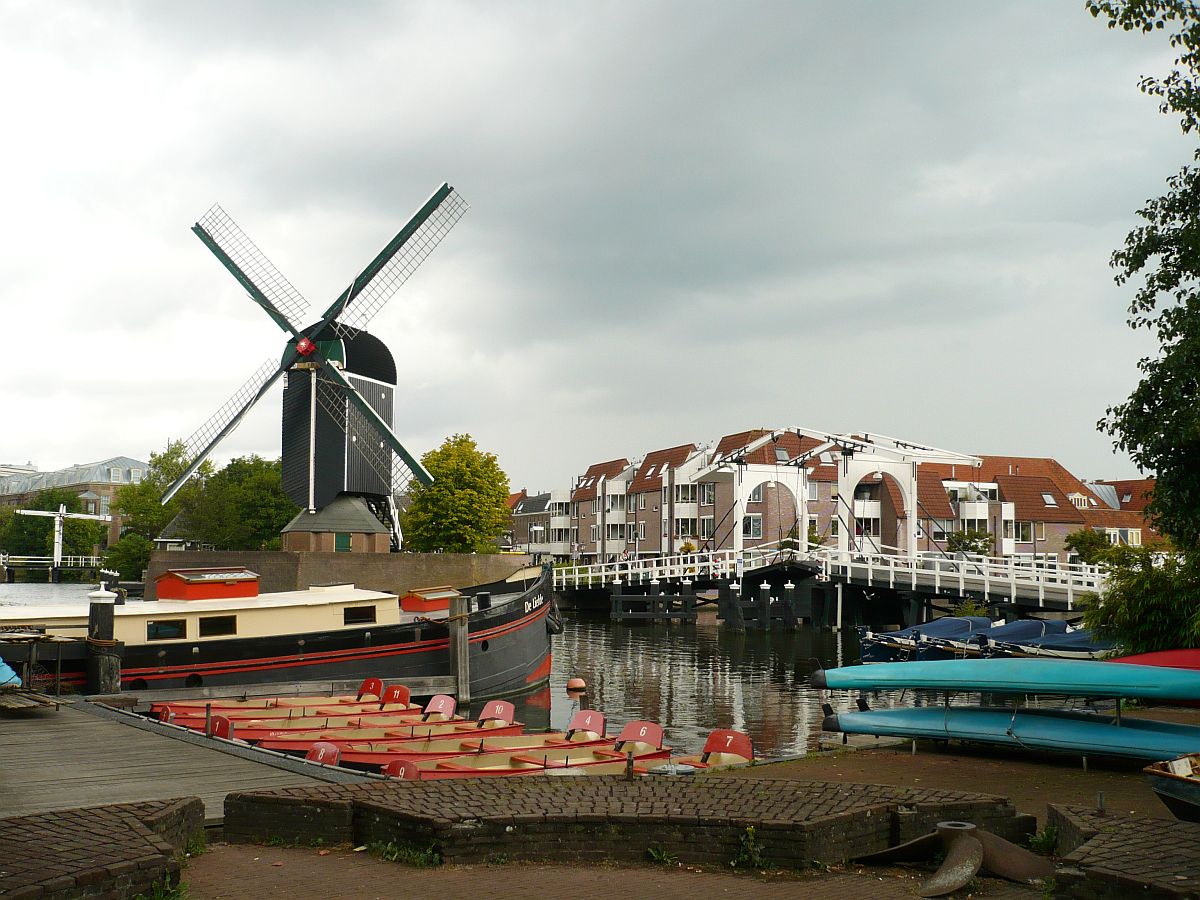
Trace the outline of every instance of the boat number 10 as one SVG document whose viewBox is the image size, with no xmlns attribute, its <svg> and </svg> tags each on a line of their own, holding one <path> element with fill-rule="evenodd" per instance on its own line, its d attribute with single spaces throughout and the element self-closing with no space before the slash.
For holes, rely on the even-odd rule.
<svg viewBox="0 0 1200 900">
<path fill-rule="evenodd" d="M 524 603 L 524 610 L 526 614 L 540 607 L 544 603 L 544 599 L 542 595 L 539 595 L 530 600 L 526 600 Z"/>
</svg>

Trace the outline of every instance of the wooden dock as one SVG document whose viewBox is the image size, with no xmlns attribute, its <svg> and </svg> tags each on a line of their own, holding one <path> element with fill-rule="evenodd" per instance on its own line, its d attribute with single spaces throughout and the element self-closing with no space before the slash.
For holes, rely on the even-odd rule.
<svg viewBox="0 0 1200 900">
<path fill-rule="evenodd" d="M 177 729 L 170 729 L 78 700 L 65 699 L 59 710 L 41 709 L 0 717 L 3 777 L 0 781 L 0 818 L 95 805 L 198 796 L 205 802 L 206 825 L 222 823 L 225 797 L 230 792 L 348 780 L 323 769 L 309 775 L 303 770 L 315 768 L 298 761 L 267 756 L 247 748 L 227 747 Z M 252 758 L 260 754 L 266 762 Z"/>
</svg>

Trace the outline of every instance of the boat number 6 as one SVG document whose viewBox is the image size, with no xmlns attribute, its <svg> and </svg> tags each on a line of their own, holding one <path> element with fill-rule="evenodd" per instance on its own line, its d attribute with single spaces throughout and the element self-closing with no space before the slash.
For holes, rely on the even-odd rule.
<svg viewBox="0 0 1200 900">
<path fill-rule="evenodd" d="M 541 594 L 531 600 L 526 600 L 524 604 L 524 611 L 528 613 L 543 605 L 544 600 Z"/>
</svg>

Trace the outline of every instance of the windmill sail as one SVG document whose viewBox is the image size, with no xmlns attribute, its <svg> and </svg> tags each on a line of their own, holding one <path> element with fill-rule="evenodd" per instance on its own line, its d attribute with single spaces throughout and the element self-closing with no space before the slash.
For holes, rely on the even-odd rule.
<svg viewBox="0 0 1200 900">
<path fill-rule="evenodd" d="M 436 247 L 467 210 L 469 206 L 451 186 L 443 184 L 334 303 L 341 304 L 342 311 L 336 320 L 339 324 L 362 330 Z"/>
</svg>

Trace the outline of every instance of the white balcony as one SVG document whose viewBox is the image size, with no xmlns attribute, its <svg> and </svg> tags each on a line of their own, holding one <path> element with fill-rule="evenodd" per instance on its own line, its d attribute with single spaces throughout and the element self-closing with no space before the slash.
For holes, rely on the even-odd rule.
<svg viewBox="0 0 1200 900">
<path fill-rule="evenodd" d="M 549 520 L 549 528 L 571 528 L 571 517 L 568 515 L 559 515 L 557 516 L 551 516 Z"/>
<path fill-rule="evenodd" d="M 853 513 L 856 519 L 876 519 L 880 518 L 881 512 L 881 506 L 880 501 L 874 500 L 861 500 L 855 499 L 853 507 Z"/>
<path fill-rule="evenodd" d="M 989 517 L 989 501 L 964 501 L 959 504 L 959 519 L 987 520 Z"/>
</svg>

